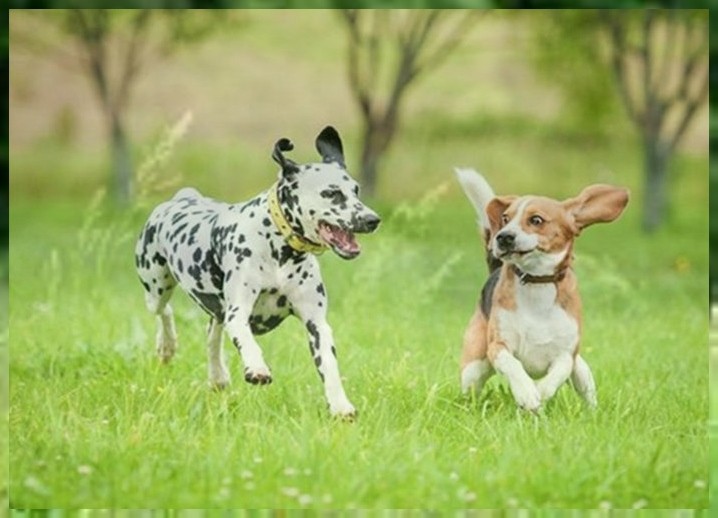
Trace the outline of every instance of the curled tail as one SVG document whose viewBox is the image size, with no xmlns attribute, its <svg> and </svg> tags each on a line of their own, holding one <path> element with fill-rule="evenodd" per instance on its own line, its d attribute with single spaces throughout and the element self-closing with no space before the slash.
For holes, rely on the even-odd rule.
<svg viewBox="0 0 718 518">
<path fill-rule="evenodd" d="M 495 196 L 493 190 L 483 176 L 471 168 L 455 168 L 455 172 L 458 180 L 476 212 L 478 217 L 477 221 L 480 227 L 486 251 L 486 260 L 490 273 L 500 267 L 502 262 L 491 253 L 489 246 L 491 235 L 491 230 L 489 221 L 485 210 L 487 205 Z"/>
</svg>

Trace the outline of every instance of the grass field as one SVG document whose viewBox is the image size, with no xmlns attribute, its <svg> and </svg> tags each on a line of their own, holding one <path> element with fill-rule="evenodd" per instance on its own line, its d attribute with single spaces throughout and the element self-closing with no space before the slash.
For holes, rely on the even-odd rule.
<svg viewBox="0 0 718 518">
<path fill-rule="evenodd" d="M 174 303 L 181 348 L 172 365 L 160 366 L 153 352 L 154 321 L 145 310 L 132 262 L 132 240 L 147 210 L 119 214 L 97 208 L 88 212 L 75 202 L 36 203 L 13 199 L 11 214 L 11 505 L 15 507 L 142 507 L 146 508 L 265 507 L 383 508 L 388 507 L 611 507 L 702 508 L 708 505 L 708 376 L 706 346 L 706 205 L 694 175 L 688 175 L 672 223 L 652 238 L 639 233 L 636 206 L 617 223 L 588 230 L 580 240 L 577 265 L 585 307 L 584 350 L 599 385 L 599 410 L 588 412 L 570 388 L 564 387 L 537 418 L 517 410 L 504 382 L 495 376 L 479 400 L 459 395 L 457 364 L 462 330 L 472 311 L 485 271 L 471 211 L 453 184 L 447 193 L 437 188 L 424 199 L 380 208 L 386 222 L 378 234 L 364 238 L 364 255 L 350 263 L 328 255 L 321 258 L 345 386 L 361 417 L 353 424 L 329 420 L 301 324 L 292 320 L 260 340 L 276 382 L 261 389 L 242 383 L 240 361 L 231 354 L 235 384 L 220 395 L 207 389 L 204 344 L 205 316 L 181 294 Z"/>
</svg>

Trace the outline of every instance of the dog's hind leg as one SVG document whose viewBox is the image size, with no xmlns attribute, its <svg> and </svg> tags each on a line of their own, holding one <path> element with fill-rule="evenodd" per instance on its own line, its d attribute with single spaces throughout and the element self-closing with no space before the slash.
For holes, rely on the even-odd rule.
<svg viewBox="0 0 718 518">
<path fill-rule="evenodd" d="M 146 292 L 145 297 L 146 304 L 149 311 L 156 315 L 157 322 L 158 322 L 156 338 L 156 350 L 160 360 L 164 363 L 168 363 L 174 355 L 177 347 L 177 336 L 172 307 L 169 303 L 173 288 L 169 288 L 159 296 L 155 295 L 150 292 Z"/>
<path fill-rule="evenodd" d="M 156 339 L 156 347 L 157 353 L 163 363 L 169 362 L 175 353 L 177 346 L 177 336 L 172 308 L 169 304 L 176 282 L 165 264 L 160 264 L 154 260 L 150 267 L 138 269 L 140 279 L 145 289 L 145 300 L 148 310 L 156 316 L 158 324 Z"/>
<path fill-rule="evenodd" d="M 476 310 L 464 334 L 462 355 L 461 362 L 461 391 L 466 394 L 473 386 L 477 394 L 480 393 L 485 383 L 494 372 L 494 371 L 486 356 L 486 322 L 481 313 L 480 308 Z"/>
<path fill-rule="evenodd" d="M 597 400 L 595 383 L 590 368 L 583 358 L 577 354 L 575 358 L 571 378 L 574 388 L 592 409 L 597 406 Z"/>
<path fill-rule="evenodd" d="M 211 317 L 208 332 L 207 346 L 208 358 L 208 363 L 209 381 L 212 388 L 220 390 L 226 388 L 230 383 L 230 375 L 225 363 L 223 349 L 222 350 L 223 325 L 214 318 Z"/>
</svg>

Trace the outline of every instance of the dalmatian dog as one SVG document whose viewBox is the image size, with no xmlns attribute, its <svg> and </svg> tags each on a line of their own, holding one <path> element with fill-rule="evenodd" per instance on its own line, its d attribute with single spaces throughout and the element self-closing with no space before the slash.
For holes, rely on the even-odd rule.
<svg viewBox="0 0 718 518">
<path fill-rule="evenodd" d="M 272 156 L 281 168 L 277 182 L 268 190 L 248 201 L 234 204 L 220 202 L 204 196 L 193 188 L 184 188 L 153 210 L 138 239 L 135 250 L 137 271 L 145 291 L 146 306 L 158 318 L 157 353 L 164 363 L 175 355 L 177 337 L 170 300 L 175 287 L 179 285 L 210 317 L 207 344 L 210 384 L 216 388 L 225 388 L 231 380 L 221 346 L 223 329 L 227 333 L 243 360 L 245 381 L 261 385 L 272 383 L 272 376 L 255 337 L 275 329 L 289 314 L 301 318 L 308 333 L 310 351 L 322 382 L 331 415 L 353 418 L 356 410 L 345 394 L 339 372 L 332 330 L 327 321 L 327 295 L 316 256 L 328 248 L 344 259 L 354 259 L 361 251 L 354 234 L 374 232 L 380 223 L 379 216 L 359 200 L 359 185 L 347 174 L 340 135 L 329 125 L 316 137 L 316 146 L 323 162 L 299 165 L 282 154 L 293 149 L 292 142 L 284 137 L 276 142 Z"/>
</svg>

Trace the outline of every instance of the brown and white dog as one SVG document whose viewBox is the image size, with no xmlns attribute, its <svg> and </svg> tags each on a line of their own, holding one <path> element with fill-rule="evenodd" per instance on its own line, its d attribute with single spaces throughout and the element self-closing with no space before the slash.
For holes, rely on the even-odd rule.
<svg viewBox="0 0 718 518">
<path fill-rule="evenodd" d="M 629 192 L 623 188 L 599 184 L 588 186 L 576 197 L 561 201 L 539 196 L 497 196 L 483 177 L 471 169 L 455 169 L 458 179 L 478 214 L 485 243 L 490 274 L 481 292 L 481 299 L 465 332 L 461 362 L 461 386 L 465 393 L 474 385 L 478 394 L 491 374 L 497 371 L 506 377 L 515 400 L 520 407 L 535 412 L 570 377 L 576 390 L 591 407 L 596 407 L 596 390 L 591 370 L 579 353 L 581 325 L 581 306 L 576 277 L 571 267 L 574 241 L 584 228 L 597 222 L 611 222 L 620 216 L 628 202 Z"/>
</svg>

